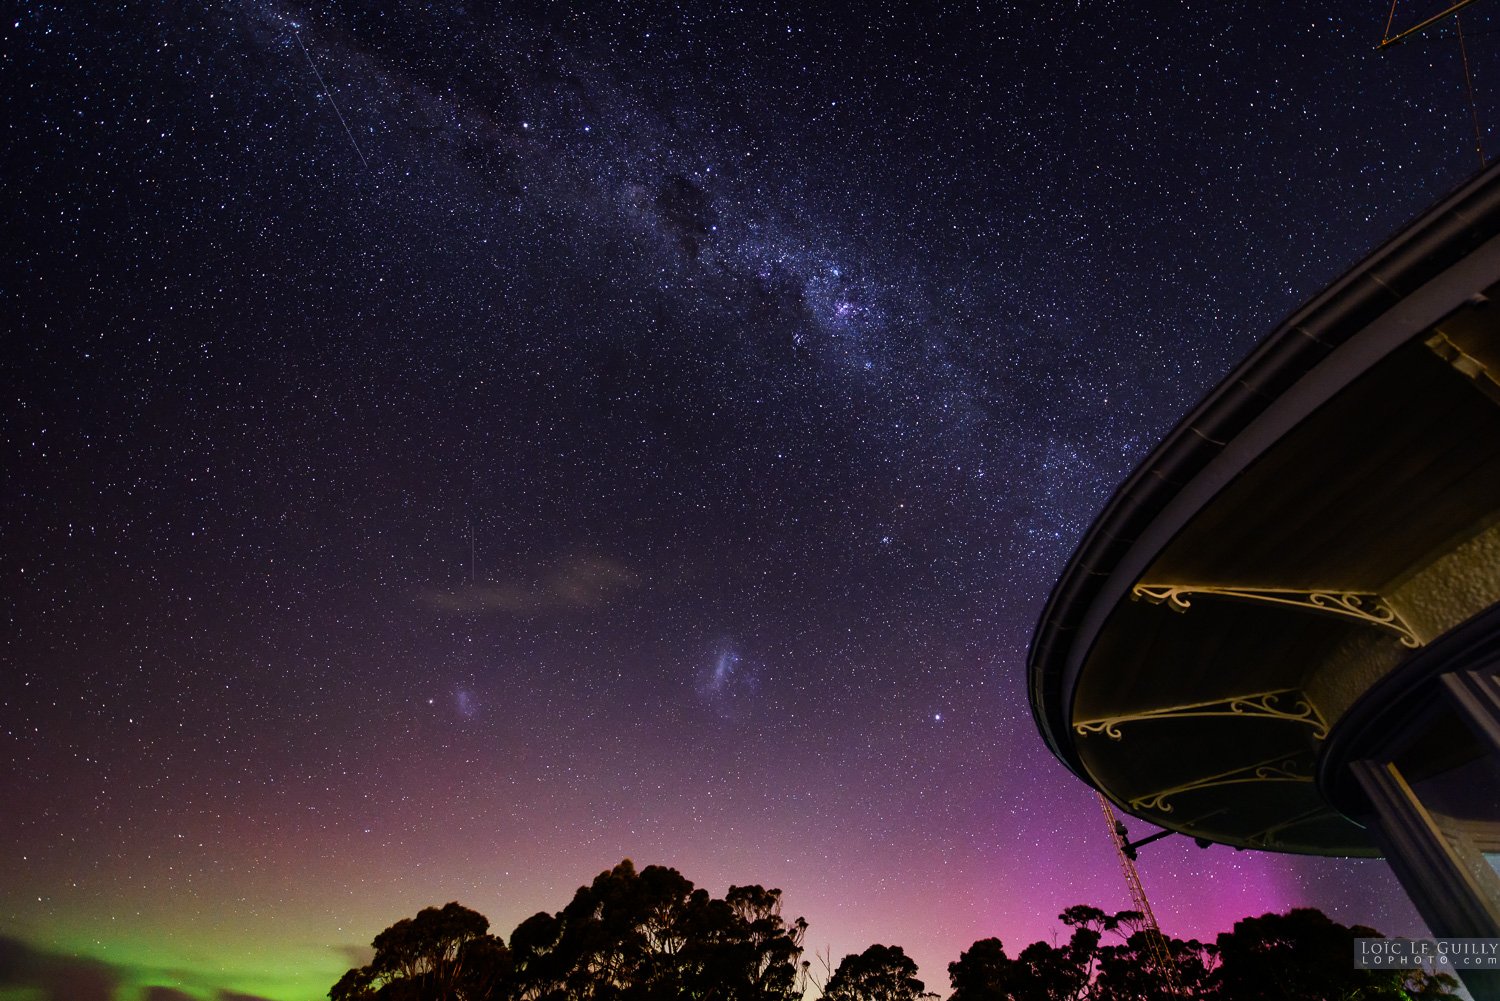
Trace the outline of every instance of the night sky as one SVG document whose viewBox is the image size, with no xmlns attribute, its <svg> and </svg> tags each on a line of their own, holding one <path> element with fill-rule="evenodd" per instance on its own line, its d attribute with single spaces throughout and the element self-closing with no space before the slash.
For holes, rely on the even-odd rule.
<svg viewBox="0 0 1500 1001">
<path fill-rule="evenodd" d="M 1110 3 L 848 8 L 810 19 L 797 5 L 578 8 L 537 4 L 12 4 L 4 9 L 0 397 L 0 939 L 54 957 L 50 984 L 17 997 L 134 997 L 145 984 L 312 1001 L 395 919 L 456 898 L 504 933 L 622 859 L 669 865 L 719 895 L 732 883 L 775 885 L 833 959 L 874 942 L 903 945 L 938 990 L 959 951 L 992 934 L 1012 948 L 1056 934 L 1066 905 L 1130 906 L 1093 794 L 1046 753 L 1025 704 L 1023 652 L 1047 593 L 1088 522 L 1135 463 L 1279 318 L 1480 164 L 1457 38 L 1451 28 L 1377 56 L 1384 5 Z M 1384 864 L 1199 849 L 1178 837 L 1142 849 L 1141 873 L 1168 933 L 1211 936 L 1244 915 L 1305 904 L 1397 934 L 1423 928 Z M 1497 121 L 1500 15 L 1481 3 L 1464 14 L 1480 124 Z M 1431 11 L 1400 4 L 1397 25 Z"/>
</svg>

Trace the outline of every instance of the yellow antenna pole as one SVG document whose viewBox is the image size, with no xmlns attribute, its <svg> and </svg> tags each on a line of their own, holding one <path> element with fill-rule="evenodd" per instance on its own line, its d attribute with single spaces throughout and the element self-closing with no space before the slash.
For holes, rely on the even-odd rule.
<svg viewBox="0 0 1500 1001">
<path fill-rule="evenodd" d="M 1460 11 L 1478 0 L 1461 0 L 1448 9 L 1393 37 L 1389 36 L 1390 25 L 1388 20 L 1387 35 L 1377 46 L 1377 50 L 1384 50 L 1450 16 L 1455 16 Z M 1392 18 L 1394 11 L 1394 1 L 1392 7 Z"/>
<path fill-rule="evenodd" d="M 1457 27 L 1466 81 L 1476 135 L 1476 147 L 1481 163 L 1481 167 L 1485 167 L 1486 161 L 1482 145 L 1482 134 L 1477 114 L 1477 109 L 1469 66 L 1467 59 L 1466 47 L 1462 30 L 1461 19 L 1455 14 L 1455 23 Z"/>
<path fill-rule="evenodd" d="M 1141 932 L 1146 935 L 1150 960 L 1157 968 L 1168 987 L 1169 994 L 1176 996 L 1182 995 L 1175 965 L 1167 942 L 1159 927 L 1146 895 L 1137 870 L 1127 850 L 1126 831 L 1102 793 L 1097 793 L 1118 858 L 1126 879 L 1135 908 L 1142 913 L 1145 925 Z"/>
</svg>

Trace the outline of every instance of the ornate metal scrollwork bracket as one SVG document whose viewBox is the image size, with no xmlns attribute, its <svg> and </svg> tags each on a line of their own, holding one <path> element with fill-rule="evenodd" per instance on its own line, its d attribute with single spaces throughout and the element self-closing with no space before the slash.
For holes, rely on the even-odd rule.
<svg viewBox="0 0 1500 1001">
<path fill-rule="evenodd" d="M 1084 736 L 1094 733 L 1101 733 L 1114 740 L 1122 739 L 1120 724 L 1133 722 L 1200 717 L 1226 717 L 1255 718 L 1304 723 L 1313 727 L 1313 738 L 1320 740 L 1326 738 L 1329 727 L 1314 707 L 1295 689 L 1239 696 L 1215 701 L 1167 707 L 1143 712 L 1075 722 L 1074 727 L 1077 734 Z M 1284 697 L 1290 704 L 1290 708 L 1282 708 L 1277 705 Z"/>
<path fill-rule="evenodd" d="M 1287 782 L 1310 783 L 1314 780 L 1312 775 L 1303 771 L 1298 757 L 1283 755 L 1255 764 L 1199 779 L 1174 787 L 1128 800 L 1132 810 L 1156 810 L 1163 813 L 1171 813 L 1174 809 L 1167 799 L 1184 793 L 1229 785 L 1266 782 Z"/>
<path fill-rule="evenodd" d="M 1144 598 L 1152 603 L 1164 603 L 1174 611 L 1185 612 L 1191 607 L 1190 596 L 1205 595 L 1282 605 L 1305 611 L 1334 615 L 1346 618 L 1394 633 L 1405 647 L 1416 649 L 1424 644 L 1405 621 L 1377 594 L 1370 592 L 1226 587 L 1214 585 L 1140 584 L 1133 586 L 1132 595 L 1134 599 Z"/>
</svg>

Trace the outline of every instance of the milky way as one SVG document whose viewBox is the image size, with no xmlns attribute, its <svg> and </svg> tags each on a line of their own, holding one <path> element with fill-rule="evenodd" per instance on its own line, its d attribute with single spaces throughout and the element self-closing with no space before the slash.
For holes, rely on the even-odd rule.
<svg viewBox="0 0 1500 1001">
<path fill-rule="evenodd" d="M 6 809 L 0 813 L 0 932 L 42 951 L 98 956 L 121 982 L 314 999 L 385 924 L 452 898 L 486 913 L 502 933 L 623 858 L 670 865 L 718 893 L 734 882 L 777 886 L 834 958 L 877 941 L 905 946 L 930 986 L 975 938 L 998 934 L 1009 947 L 1053 935 L 1064 906 L 1129 904 L 1090 791 L 1047 755 L 1031 723 L 1021 678 L 1024 646 L 1050 586 L 1089 520 L 1137 460 L 1276 320 L 1478 164 L 1456 41 L 1444 33 L 1375 55 L 1381 12 L 1108 4 L 802 14 L 789 8 L 670 7 L 620 14 L 544 5 L 75 7 L 23 2 L 5 25 L 5 377 L 0 564 L 8 626 L 0 664 Z M 1142 872 L 1167 931 L 1210 936 L 1240 916 L 1307 903 L 1396 933 L 1421 927 L 1382 863 L 1257 856 L 1170 838 L 1143 851 Z M 1465 14 L 1481 122 L 1491 121 L 1499 55 L 1482 4 Z"/>
</svg>

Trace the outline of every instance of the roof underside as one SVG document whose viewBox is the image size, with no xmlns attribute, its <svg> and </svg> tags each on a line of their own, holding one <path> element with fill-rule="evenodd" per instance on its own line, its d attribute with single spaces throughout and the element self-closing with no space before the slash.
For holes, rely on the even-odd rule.
<svg viewBox="0 0 1500 1001">
<path fill-rule="evenodd" d="M 1311 593 L 1366 595 L 1362 607 L 1397 607 L 1419 642 L 1431 639 L 1420 614 L 1403 604 L 1405 580 L 1488 530 L 1500 502 L 1500 406 L 1418 338 L 1357 381 L 1269 451 L 1187 525 L 1136 583 L 1150 589 L 1189 587 L 1177 603 L 1140 597 L 1118 603 L 1087 659 L 1074 696 L 1073 719 L 1079 753 L 1089 773 L 1136 814 L 1231 844 L 1342 854 L 1375 853 L 1362 830 L 1325 808 L 1312 785 L 1313 763 L 1325 729 L 1348 707 L 1340 696 L 1351 674 L 1361 689 L 1412 651 L 1397 630 L 1306 604 Z M 1106 732 L 1087 732 L 1088 722 L 1136 716 Z M 1500 321 L 1500 307 L 1483 311 Z"/>
<path fill-rule="evenodd" d="M 1378 855 L 1362 829 L 1323 803 L 1312 782 L 1315 758 L 1329 728 L 1368 685 L 1448 628 L 1500 598 L 1500 307 L 1479 296 L 1390 349 L 1263 450 L 1202 504 L 1111 593 L 1104 588 L 1131 539 L 1109 540 L 1107 528 L 1160 484 L 1138 473 L 1113 499 L 1054 591 L 1032 649 L 1032 702 L 1045 737 L 1064 760 L 1128 811 L 1165 827 L 1228 844 L 1317 854 Z M 1157 513 L 1193 479 L 1188 474 L 1154 502 Z M 1182 427 L 1146 463 L 1160 462 Z M 1500 192 L 1500 173 L 1480 179 Z M 1379 314 L 1366 310 L 1358 326 L 1369 326 Z M 1189 421 L 1216 403 L 1213 394 Z M 1232 393 L 1233 376 L 1215 394 Z M 1500 300 L 1500 284 L 1486 292 Z"/>
</svg>

